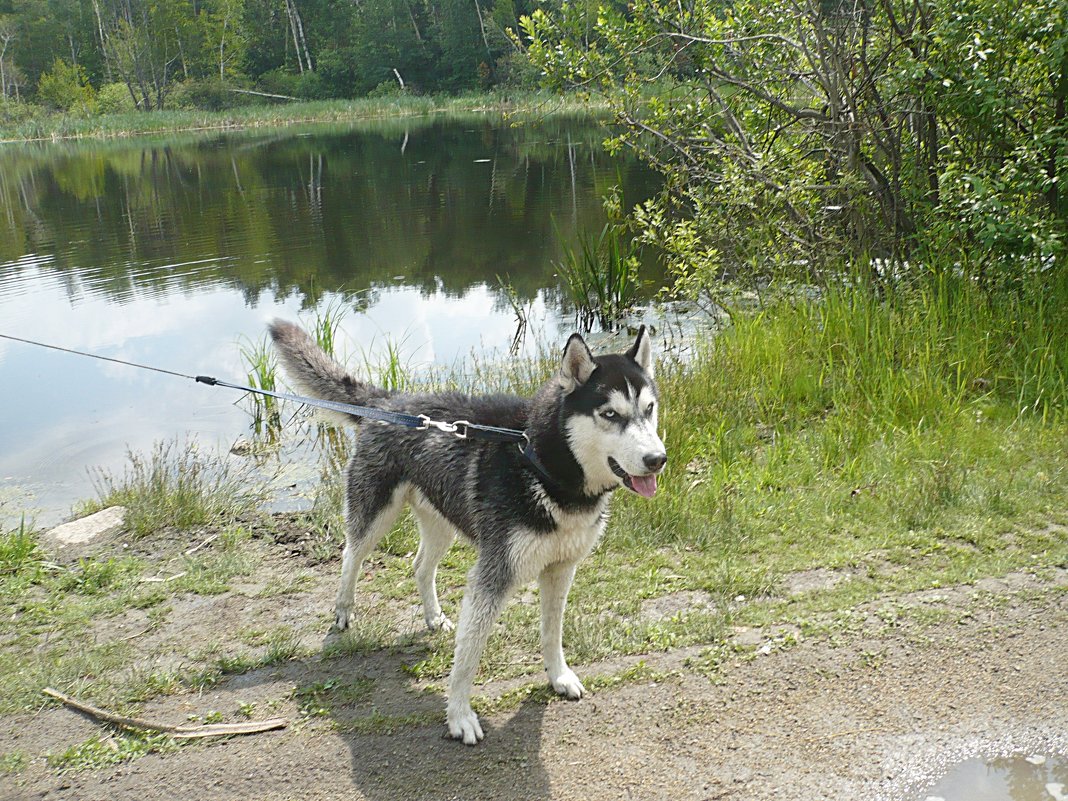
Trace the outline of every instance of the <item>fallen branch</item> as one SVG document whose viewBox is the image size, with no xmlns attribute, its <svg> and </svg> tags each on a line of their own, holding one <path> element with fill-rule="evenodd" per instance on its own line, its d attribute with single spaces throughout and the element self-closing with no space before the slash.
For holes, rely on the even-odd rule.
<svg viewBox="0 0 1068 801">
<path fill-rule="evenodd" d="M 130 729 L 154 731 L 167 733 L 178 739 L 187 739 L 257 733 L 282 728 L 289 724 L 285 718 L 277 718 L 261 721 L 251 721 L 246 723 L 190 725 L 173 725 L 157 723 L 139 718 L 123 716 L 103 710 L 64 694 L 50 687 L 45 687 L 42 692 L 70 707 L 101 721 Z"/>
<path fill-rule="evenodd" d="M 270 93 L 232 88 L 227 88 L 226 91 L 243 94 L 270 98 L 275 99 L 280 99 L 290 101 L 299 101 L 301 98 L 279 94 Z"/>
</svg>

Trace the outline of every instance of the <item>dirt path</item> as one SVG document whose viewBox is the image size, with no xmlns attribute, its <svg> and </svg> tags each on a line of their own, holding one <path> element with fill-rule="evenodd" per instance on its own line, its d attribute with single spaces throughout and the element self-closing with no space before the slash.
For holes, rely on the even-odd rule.
<svg viewBox="0 0 1068 801">
<path fill-rule="evenodd" d="M 701 648 L 661 653 L 626 659 L 586 667 L 581 676 L 625 676 L 576 703 L 530 698 L 514 709 L 484 716 L 488 737 L 474 749 L 445 739 L 441 691 L 413 693 L 399 654 L 378 651 L 321 664 L 314 657 L 233 676 L 203 693 L 164 697 L 147 704 L 142 716 L 180 722 L 191 710 L 232 709 L 240 699 L 295 721 L 283 731 L 193 745 L 93 771 L 50 772 L 39 759 L 15 777 L 0 775 L 0 798 L 153 801 L 257 800 L 538 799 L 913 799 L 950 764 L 969 756 L 1011 752 L 1068 754 L 1068 570 L 1053 569 L 891 599 L 895 614 L 887 617 L 883 598 L 857 626 L 794 643 L 761 631 L 742 634 L 746 647 L 725 651 L 717 661 Z M 0 723 L 0 750 L 54 754 L 101 731 L 99 725 L 63 709 L 51 708 Z M 345 671 L 375 678 L 374 694 L 357 717 L 339 706 L 321 715 L 299 710 L 294 686 L 346 679 Z M 239 614 L 241 599 L 222 595 L 197 613 L 218 627 L 226 624 L 224 609 Z M 527 681 L 485 685 L 481 692 L 491 698 Z"/>
</svg>

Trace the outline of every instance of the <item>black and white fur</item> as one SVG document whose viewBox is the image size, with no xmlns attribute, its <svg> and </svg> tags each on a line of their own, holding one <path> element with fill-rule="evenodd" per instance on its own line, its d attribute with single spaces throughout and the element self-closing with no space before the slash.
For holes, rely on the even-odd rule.
<svg viewBox="0 0 1068 801">
<path fill-rule="evenodd" d="M 406 503 L 412 507 L 421 535 L 413 566 L 427 626 L 432 630 L 453 628 L 439 606 L 435 583 L 437 565 L 460 531 L 479 549 L 461 607 L 447 706 L 449 735 L 473 746 L 484 736 L 469 700 L 478 662 L 494 624 L 514 590 L 536 578 L 540 589 L 542 654 L 551 685 L 562 696 L 579 699 L 586 690 L 565 659 L 562 648 L 562 620 L 577 563 L 589 553 L 604 531 L 611 492 L 621 486 L 650 498 L 656 489 L 656 477 L 668 459 L 657 430 L 658 402 L 649 337 L 644 327 L 627 353 L 594 356 L 577 333 L 567 342 L 558 374 L 530 398 L 502 395 L 472 396 L 455 393 L 395 394 L 352 378 L 296 326 L 278 320 L 269 329 L 288 376 L 305 394 L 330 400 L 425 415 L 435 420 L 460 420 L 526 431 L 534 450 L 533 461 L 514 444 L 458 438 L 450 434 L 361 421 L 353 455 L 347 467 L 347 532 L 335 620 L 339 630 L 348 627 L 362 561 L 389 530 Z"/>
</svg>

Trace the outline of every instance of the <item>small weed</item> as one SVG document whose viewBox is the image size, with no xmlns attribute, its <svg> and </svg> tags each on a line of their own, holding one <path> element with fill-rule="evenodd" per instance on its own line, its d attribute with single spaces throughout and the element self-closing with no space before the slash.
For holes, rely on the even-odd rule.
<svg viewBox="0 0 1068 801">
<path fill-rule="evenodd" d="M 866 668 L 874 670 L 879 668 L 886 656 L 885 651 L 879 651 L 865 650 L 860 653 L 861 662 Z"/>
<path fill-rule="evenodd" d="M 256 704 L 255 702 L 238 701 L 237 703 L 238 713 L 243 717 L 247 719 L 252 719 L 255 710 Z"/>
<path fill-rule="evenodd" d="M 303 652 L 297 633 L 286 627 L 280 627 L 255 638 L 257 646 L 264 648 L 261 654 L 222 652 L 224 648 L 216 644 L 201 652 L 198 658 L 211 665 L 202 672 L 201 680 L 214 684 L 223 675 L 236 675 L 279 664 L 300 657 Z"/>
<path fill-rule="evenodd" d="M 114 592 L 124 585 L 128 585 L 140 575 L 141 565 L 137 560 L 128 558 L 119 559 L 111 557 L 103 561 L 93 558 L 81 558 L 75 567 L 66 572 L 57 583 L 60 591 L 77 593 L 81 595 L 95 595 Z"/>
<path fill-rule="evenodd" d="M 156 697 L 176 694 L 184 689 L 186 685 L 182 670 L 165 670 L 151 669 L 136 665 L 131 668 L 122 688 L 121 700 L 126 703 L 142 703 Z"/>
<path fill-rule="evenodd" d="M 12 751 L 0 755 L 0 775 L 6 775 L 11 776 L 16 775 L 25 770 L 29 763 L 29 758 L 23 751 Z"/>
<path fill-rule="evenodd" d="M 346 630 L 323 648 L 322 659 L 333 659 L 343 657 L 363 655 L 383 647 L 395 635 L 395 628 L 392 621 L 382 619 L 382 616 L 366 614 L 355 615 Z"/>
<path fill-rule="evenodd" d="M 24 518 L 18 528 L 6 533 L 0 533 L 0 582 L 11 582 L 17 577 L 22 581 L 33 581 L 38 577 L 40 568 L 40 557 L 36 535 L 32 528 L 27 525 Z"/>
<path fill-rule="evenodd" d="M 351 706 L 365 702 L 371 696 L 376 682 L 368 677 L 360 677 L 353 681 L 345 682 L 338 679 L 333 679 L 317 682 L 297 689 L 293 692 L 303 714 L 312 717 L 319 717 L 333 714 L 338 707 Z"/>
<path fill-rule="evenodd" d="M 375 709 L 371 715 L 347 722 L 336 724 L 338 731 L 344 733 L 386 735 L 391 735 L 399 731 L 423 726 L 440 725 L 441 721 L 440 712 L 426 712 L 403 715 L 387 715 Z"/>
<path fill-rule="evenodd" d="M 306 573 L 288 573 L 282 576 L 272 576 L 256 594 L 257 598 L 271 598 L 297 594 L 309 588 L 314 582 L 314 577 Z"/>
<path fill-rule="evenodd" d="M 214 595 L 226 592 L 231 588 L 230 582 L 233 578 L 250 575 L 261 561 L 259 555 L 246 546 L 251 535 L 242 527 L 225 529 L 218 539 L 218 548 L 186 557 L 184 563 L 184 573 L 172 582 L 174 590 L 194 593 L 200 595 Z"/>
</svg>

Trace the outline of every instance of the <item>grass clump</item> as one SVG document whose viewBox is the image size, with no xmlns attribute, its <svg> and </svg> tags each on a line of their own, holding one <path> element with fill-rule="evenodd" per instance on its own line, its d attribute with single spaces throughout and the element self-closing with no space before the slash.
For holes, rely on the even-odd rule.
<svg viewBox="0 0 1068 801">
<path fill-rule="evenodd" d="M 167 527 L 188 528 L 200 525 L 220 525 L 253 512 L 261 498 L 262 491 L 245 477 L 234 474 L 223 458 L 202 453 L 193 445 L 180 446 L 173 442 L 157 444 L 147 457 L 133 452 L 128 453 L 129 467 L 121 478 L 105 472 L 99 473 L 96 479 L 100 507 L 122 505 L 128 509 L 126 524 L 132 534 L 139 536 Z"/>
<path fill-rule="evenodd" d="M 621 220 L 621 195 L 617 186 L 604 202 L 610 216 L 598 235 L 587 233 L 581 235 L 577 249 L 564 241 L 557 230 L 564 258 L 555 265 L 569 299 L 575 307 L 579 326 L 586 331 L 591 330 L 595 321 L 608 330 L 614 329 L 621 317 L 636 303 L 641 284 L 639 279 L 640 257 Z"/>
<path fill-rule="evenodd" d="M 264 336 L 259 340 L 246 340 L 239 347 L 240 355 L 246 366 L 248 386 L 253 389 L 268 392 L 277 392 L 277 356 L 267 340 Z M 281 432 L 281 420 L 278 400 L 272 396 L 250 391 L 244 398 L 250 406 L 251 426 L 257 437 L 264 437 L 269 442 L 276 442 Z"/>
<path fill-rule="evenodd" d="M 66 771 L 95 770 L 135 759 L 150 753 L 162 753 L 176 750 L 179 746 L 173 738 L 164 733 L 125 731 L 111 736 L 94 735 L 82 743 L 71 747 L 60 753 L 47 755 L 47 762 L 50 767 L 61 772 Z"/>
</svg>

